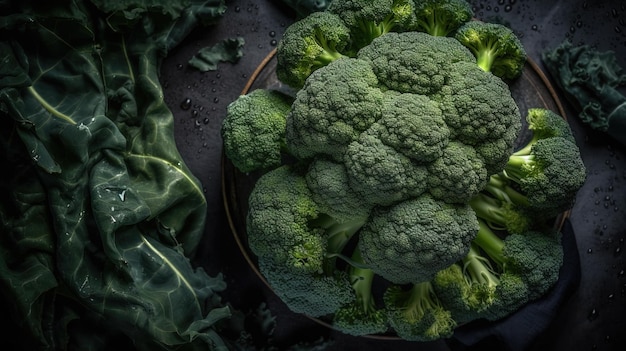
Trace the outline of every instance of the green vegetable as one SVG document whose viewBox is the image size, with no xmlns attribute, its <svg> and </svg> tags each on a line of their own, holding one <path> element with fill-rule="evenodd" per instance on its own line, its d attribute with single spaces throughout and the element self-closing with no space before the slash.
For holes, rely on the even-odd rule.
<svg viewBox="0 0 626 351">
<path fill-rule="evenodd" d="M 528 231 L 523 233 L 507 235 L 505 239 L 501 239 L 481 220 L 480 228 L 471 246 L 467 256 L 460 262 L 440 271 L 433 281 L 433 285 L 444 306 L 450 310 L 454 319 L 460 323 L 482 318 L 497 320 L 515 311 L 525 304 L 546 293 L 557 282 L 563 258 L 563 253 L 559 233 Z"/>
<path fill-rule="evenodd" d="M 451 34 L 461 26 L 472 19 L 474 15 L 471 5 L 466 0 L 415 0 L 415 11 L 417 19 L 417 30 L 423 31 L 435 36 L 447 36 Z"/>
<path fill-rule="evenodd" d="M 247 172 L 259 169 L 267 169 L 280 165 L 282 160 L 281 151 L 286 143 L 284 133 L 286 122 L 286 116 L 291 106 L 292 98 L 276 90 L 257 89 L 230 103 L 227 107 L 227 115 L 222 124 L 221 129 L 225 154 L 241 172 Z"/>
<path fill-rule="evenodd" d="M 219 293 L 226 288 L 220 274 L 214 277 L 190 263 L 203 233 L 207 206 L 200 183 L 188 169 L 176 147 L 173 132 L 173 117 L 163 98 L 157 70 L 164 56 L 197 25 L 215 23 L 226 8 L 222 1 L 152 1 L 149 7 L 141 1 L 108 2 L 98 1 L 49 2 L 35 6 L 29 2 L 4 2 L 0 23 L 0 54 L 3 64 L 0 70 L 0 115 L 3 125 L 0 141 L 2 161 L 16 170 L 2 174 L 0 201 L 3 234 L 0 243 L 0 290 L 6 319 L 19 330 L 13 337 L 17 349 L 107 349 L 120 346 L 140 350 L 192 348 L 226 349 L 217 325 L 232 313 L 220 300 Z"/>
<path fill-rule="evenodd" d="M 449 338 L 453 333 L 454 329 L 457 325 L 450 312 L 443 305 L 435 293 L 432 283 L 428 281 L 411 285 L 409 290 L 397 285 L 393 285 L 386 290 L 383 297 L 388 311 L 389 324 L 394 328 L 399 337 L 411 341 L 429 341 L 438 339 Z"/>
<path fill-rule="evenodd" d="M 388 329 L 386 310 L 377 307 L 372 290 L 373 282 L 375 274 L 371 269 L 359 267 L 350 266 L 349 271 L 350 280 L 356 297 L 355 301 L 338 309 L 334 314 L 332 323 L 333 327 L 347 334 L 359 336 L 363 335 L 385 333 Z M 352 256 L 352 261 L 360 264 L 364 264 L 359 248 L 356 248 Z"/>
<path fill-rule="evenodd" d="M 473 52 L 477 59 L 477 63 L 483 70 L 491 72 L 497 76 L 506 79 L 514 79 L 520 76 L 524 68 L 526 60 L 526 53 L 520 40 L 511 29 L 502 24 L 481 22 L 482 21 L 471 21 L 466 23 L 457 30 L 455 36 L 461 43 L 469 48 Z"/>
<path fill-rule="evenodd" d="M 298 88 L 302 87 L 306 78 L 316 69 L 344 56 L 342 52 L 349 44 L 349 30 L 340 18 L 327 12 L 323 11 L 313 13 L 289 26 L 283 34 L 283 38 L 278 42 L 276 58 L 277 62 L 276 73 L 278 78 L 286 84 Z"/>
<path fill-rule="evenodd" d="M 189 60 L 188 64 L 202 72 L 212 71 L 217 69 L 219 62 L 226 62 L 237 63 L 243 55 L 242 47 L 244 46 L 245 41 L 242 37 L 235 38 L 227 38 L 211 46 L 202 48 Z"/>
<path fill-rule="evenodd" d="M 427 195 L 404 201 L 394 206 L 375 209 L 359 234 L 359 243 L 364 260 L 373 271 L 393 283 L 403 284 L 428 281 L 440 270 L 456 262 L 467 253 L 468 247 L 478 228 L 475 214 L 469 206 L 464 204 L 448 204 L 434 199 Z"/>
<path fill-rule="evenodd" d="M 626 74 L 618 63 L 614 51 L 601 51 L 588 45 L 575 46 L 568 40 L 556 47 L 542 54 L 542 59 L 551 76 L 555 79 L 558 86 L 563 89 L 569 99 L 578 106 L 581 110 L 578 116 L 583 123 L 592 129 L 605 133 L 623 145 L 626 145 L 626 97 L 621 89 L 626 83 Z"/>
</svg>

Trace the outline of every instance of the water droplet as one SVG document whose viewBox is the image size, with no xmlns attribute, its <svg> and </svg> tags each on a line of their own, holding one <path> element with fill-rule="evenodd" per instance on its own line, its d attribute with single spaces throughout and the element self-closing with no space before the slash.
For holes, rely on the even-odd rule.
<svg viewBox="0 0 626 351">
<path fill-rule="evenodd" d="M 621 247 L 617 247 L 614 252 L 615 256 L 619 256 L 621 253 Z"/>
<path fill-rule="evenodd" d="M 118 198 L 119 197 L 121 201 L 125 201 L 125 198 L 126 190 L 123 190 L 122 192 L 118 194 Z"/>
<path fill-rule="evenodd" d="M 203 120 L 203 122 L 205 125 L 209 123 L 209 118 L 206 118 L 206 116 Z"/>
<path fill-rule="evenodd" d="M 615 25 L 614 30 L 616 33 L 621 33 L 622 31 L 620 27 L 616 26 Z"/>
<path fill-rule="evenodd" d="M 178 63 L 176 66 L 176 67 L 178 70 L 182 70 L 184 66 L 182 65 L 184 64 Z"/>
<path fill-rule="evenodd" d="M 276 46 L 277 44 L 277 40 L 273 39 L 270 41 L 270 45 L 272 46 Z"/>
<path fill-rule="evenodd" d="M 593 252 L 592 248 L 589 248 L 587 251 L 588 254 L 591 254 Z"/>
<path fill-rule="evenodd" d="M 618 13 L 617 9 L 613 8 L 611 11 L 611 15 L 614 17 L 618 17 Z"/>
<path fill-rule="evenodd" d="M 201 126 L 201 124 L 199 120 L 195 120 L 194 125 L 195 123 L 196 128 L 197 127 Z"/>
<path fill-rule="evenodd" d="M 192 118 L 197 117 L 199 113 L 198 110 L 193 110 L 191 114 L 192 116 Z"/>
<path fill-rule="evenodd" d="M 274 31 L 270 31 L 269 34 L 269 36 L 273 38 L 274 37 L 276 36 L 276 32 Z"/>
<path fill-rule="evenodd" d="M 234 11 L 238 13 L 242 10 L 241 9 L 240 6 L 235 6 Z"/>
<path fill-rule="evenodd" d="M 181 101 L 180 108 L 184 110 L 187 110 L 192 107 L 191 106 L 192 102 L 190 98 L 185 98 L 182 102 Z"/>
<path fill-rule="evenodd" d="M 507 5 L 504 7 L 504 11 L 506 12 L 510 12 L 512 10 L 512 6 L 511 5 Z"/>
<path fill-rule="evenodd" d="M 537 31 L 538 30 L 538 26 L 535 24 L 531 26 L 531 28 L 533 31 Z"/>
<path fill-rule="evenodd" d="M 588 319 L 591 321 L 596 320 L 599 314 L 598 311 L 594 308 L 593 308 L 588 315 Z"/>
<path fill-rule="evenodd" d="M 618 274 L 618 277 L 623 277 L 625 273 L 625 272 L 622 268 Z"/>
<path fill-rule="evenodd" d="M 218 97 L 214 97 L 213 100 L 214 103 L 218 103 L 219 102 L 219 98 Z"/>
</svg>

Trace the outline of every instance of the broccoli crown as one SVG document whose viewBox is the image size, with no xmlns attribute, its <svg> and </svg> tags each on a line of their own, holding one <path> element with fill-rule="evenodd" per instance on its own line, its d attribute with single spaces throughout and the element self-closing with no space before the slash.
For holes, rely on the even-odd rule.
<svg viewBox="0 0 626 351">
<path fill-rule="evenodd" d="M 453 38 L 432 36 L 421 32 L 388 33 L 375 39 L 358 53 L 358 57 L 336 60 L 311 74 L 302 89 L 298 91 L 287 120 L 286 141 L 289 151 L 300 159 L 312 159 L 321 155 L 346 164 L 351 186 L 367 201 L 375 205 L 389 205 L 428 192 L 441 201 L 465 203 L 484 187 L 490 173 L 510 155 L 521 124 L 519 110 L 506 84 L 493 75 L 478 68 L 471 53 Z"/>
<path fill-rule="evenodd" d="M 478 66 L 484 70 L 490 72 L 499 77 L 505 79 L 514 79 L 521 75 L 526 61 L 526 52 L 520 40 L 512 30 L 504 25 L 495 23 L 490 23 L 478 21 L 469 21 L 456 30 L 454 37 L 460 42 L 471 50 L 476 57 Z"/>
<path fill-rule="evenodd" d="M 452 33 L 463 24 L 471 20 L 474 15 L 471 5 L 466 0 L 421 0 L 415 2 L 415 12 L 417 20 L 417 30 L 423 31 L 434 36 L 447 36 Z"/>
<path fill-rule="evenodd" d="M 388 312 L 389 323 L 400 337 L 406 340 L 413 341 L 428 341 L 443 338 L 447 338 L 451 336 L 455 327 L 457 325 L 449 311 L 444 308 L 434 291 L 432 284 L 429 282 L 421 282 L 423 283 L 413 284 L 409 290 L 397 285 L 393 285 L 388 288 L 383 295 L 383 299 Z"/>
<path fill-rule="evenodd" d="M 278 42 L 276 58 L 277 60 L 276 73 L 279 80 L 293 87 L 298 88 L 302 86 L 306 78 L 317 69 L 345 55 L 342 53 L 349 43 L 351 33 L 342 20 L 338 17 L 325 11 L 317 11 L 293 23 L 285 30 L 282 40 Z"/>
<path fill-rule="evenodd" d="M 526 141 L 520 149 L 516 150 L 514 154 L 520 155 L 524 155 L 529 153 L 532 146 L 537 140 L 554 137 L 561 137 L 566 139 L 575 144 L 575 139 L 569 123 L 563 117 L 551 110 L 543 108 L 532 108 L 528 110 L 525 120 L 528 124 L 527 129 L 532 132 L 531 140 Z"/>
<path fill-rule="evenodd" d="M 266 169 L 280 165 L 281 161 L 281 151 L 285 146 L 285 139 L 286 117 L 291 107 L 292 98 L 278 91 L 265 89 L 256 89 L 249 93 L 241 96 L 228 105 L 226 116 L 222 123 L 221 130 L 225 155 L 230 159 L 235 167 L 243 172 Z"/>
<path fill-rule="evenodd" d="M 359 233 L 359 243 L 364 261 L 373 271 L 389 281 L 399 284 L 416 283 L 430 280 L 438 271 L 461 259 L 467 252 L 469 244 L 478 230 L 478 224 L 474 213 L 468 205 L 448 204 L 434 199 L 427 195 L 407 200 L 393 206 L 375 208 L 370 217 Z"/>
</svg>

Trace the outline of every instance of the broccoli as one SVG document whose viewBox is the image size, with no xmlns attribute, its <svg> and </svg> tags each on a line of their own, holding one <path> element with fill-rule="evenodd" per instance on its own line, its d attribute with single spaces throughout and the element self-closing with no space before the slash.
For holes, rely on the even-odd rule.
<svg viewBox="0 0 626 351">
<path fill-rule="evenodd" d="M 436 200 L 430 196 L 425 195 L 407 200 L 391 207 L 376 207 L 359 233 L 359 243 L 364 261 L 373 271 L 389 281 L 399 284 L 416 283 L 430 280 L 438 271 L 459 260 L 466 255 L 470 243 L 478 229 L 478 225 L 475 214 L 468 205 L 450 204 Z"/>
<path fill-rule="evenodd" d="M 361 48 L 370 44 L 372 40 L 392 31 L 406 31 L 415 29 L 415 5 L 413 0 L 379 0 L 375 1 L 367 0 L 337 0 L 331 2 L 330 6 L 328 6 L 327 11 L 336 15 L 341 18 L 350 30 L 351 36 L 351 50 L 354 54 Z"/>
<path fill-rule="evenodd" d="M 363 335 L 385 333 L 388 329 L 387 318 L 386 311 L 382 308 L 377 308 L 372 289 L 374 277 L 374 272 L 370 269 L 362 267 L 364 263 L 359 250 L 357 246 L 352 256 L 352 261 L 358 263 L 359 267 L 349 266 L 349 275 L 356 298 L 354 302 L 348 305 L 342 307 L 335 312 L 332 324 L 334 328 L 347 334 L 359 336 Z"/>
<path fill-rule="evenodd" d="M 527 303 L 546 293 L 558 281 L 558 273 L 562 263 L 563 253 L 558 234 L 530 231 L 519 234 L 509 234 L 503 240 L 483 221 L 479 220 L 480 228 L 470 247 L 468 254 L 462 260 L 438 272 L 433 281 L 433 285 L 444 306 L 451 311 L 453 317 L 459 324 L 482 318 L 496 320 L 508 315 Z"/>
<path fill-rule="evenodd" d="M 528 230 L 532 224 L 532 217 L 531 213 L 527 212 L 524 206 L 515 202 L 496 198 L 486 191 L 480 193 L 470 200 L 469 204 L 475 212 L 477 217 L 488 223 L 490 227 L 510 233 L 522 233 Z"/>
<path fill-rule="evenodd" d="M 581 109 L 578 116 L 582 122 L 593 130 L 605 133 L 626 147 L 626 97 L 621 89 L 626 83 L 626 76 L 613 51 L 602 51 L 588 45 L 574 46 L 570 41 L 565 41 L 558 46 L 542 54 L 542 60 L 559 87 L 563 89 L 569 99 Z"/>
<path fill-rule="evenodd" d="M 476 57 L 478 66 L 484 70 L 490 72 L 503 79 L 514 79 L 520 76 L 523 70 L 527 57 L 526 52 L 520 40 L 511 29 L 502 24 L 482 22 L 480 21 L 469 21 L 456 30 L 454 37 L 461 43 L 472 51 Z"/>
<path fill-rule="evenodd" d="M 428 341 L 438 339 L 447 338 L 451 336 L 457 324 L 452 317 L 450 311 L 446 310 L 435 293 L 431 282 L 428 281 L 410 285 L 410 289 L 405 289 L 401 286 L 395 285 L 390 286 L 385 292 L 383 296 L 384 303 L 388 312 L 389 323 L 396 332 L 398 336 L 406 340 L 413 341 Z"/>
<path fill-rule="evenodd" d="M 569 124 L 562 116 L 551 110 L 544 108 L 531 108 L 527 110 L 526 121 L 528 130 L 532 132 L 532 136 L 530 140 L 526 141 L 521 149 L 516 150 L 514 154 L 523 155 L 528 154 L 532 146 L 537 140 L 552 137 L 562 137 L 573 143 L 576 143 L 573 133 Z"/>
<path fill-rule="evenodd" d="M 350 32 L 341 19 L 337 16 L 325 11 L 317 11 L 291 24 L 285 31 L 282 38 L 278 43 L 276 51 L 277 64 L 276 69 L 277 78 L 282 82 L 294 88 L 301 88 L 309 75 L 317 69 L 346 55 L 342 53 L 350 41 Z"/>
<path fill-rule="evenodd" d="M 448 36 L 465 23 L 471 20 L 474 15 L 471 5 L 466 0 L 419 0 L 415 2 L 415 10 L 417 21 L 417 30 L 426 32 L 434 36 Z"/>
<path fill-rule="evenodd" d="M 465 203 L 486 185 L 489 173 L 502 170 L 494 167 L 513 152 L 513 145 L 521 125 L 520 112 L 506 85 L 498 78 L 478 68 L 471 53 L 453 38 L 432 36 L 421 32 L 386 33 L 373 40 L 371 44 L 360 51 L 358 57 L 336 60 L 312 73 L 303 88 L 298 91 L 287 120 L 286 141 L 288 150 L 299 159 L 304 161 L 324 156 L 345 164 L 352 188 L 366 201 L 376 205 L 389 205 L 428 192 L 441 201 Z"/>
<path fill-rule="evenodd" d="M 355 299 L 346 273 L 336 270 L 335 255 L 340 253 L 361 224 L 355 223 L 338 223 L 328 216 L 320 212 L 307 186 L 303 172 L 294 166 L 283 165 L 262 175 L 256 183 L 249 197 L 246 223 L 249 247 L 258 259 L 259 269 L 275 292 L 288 307 L 296 312 L 316 316 L 327 315 Z"/>
<path fill-rule="evenodd" d="M 586 170 L 580 155 L 577 145 L 562 137 L 555 137 L 536 140 L 527 154 L 515 154 L 510 157 L 502 173 L 506 178 L 519 185 L 522 193 L 526 194 L 529 206 L 536 213 L 544 217 L 553 217 L 570 208 L 578 190 L 582 187 L 586 179 Z"/>
<path fill-rule="evenodd" d="M 221 134 L 223 141 L 224 153 L 238 170 L 245 173 L 258 170 L 265 170 L 280 165 L 282 161 L 282 153 L 286 146 L 285 138 L 286 118 L 293 99 L 279 91 L 266 89 L 256 89 L 249 93 L 241 96 L 227 106 L 227 112 L 221 127 Z"/>
</svg>

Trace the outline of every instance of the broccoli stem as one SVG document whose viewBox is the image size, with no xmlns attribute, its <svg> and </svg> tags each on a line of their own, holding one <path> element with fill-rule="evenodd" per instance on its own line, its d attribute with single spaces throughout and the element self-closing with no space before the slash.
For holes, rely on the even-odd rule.
<svg viewBox="0 0 626 351">
<path fill-rule="evenodd" d="M 532 155 L 511 155 L 508 160 L 503 172 L 507 178 L 519 184 L 522 180 L 524 178 L 528 175 L 528 171 L 535 166 L 535 156 L 531 154 Z"/>
<path fill-rule="evenodd" d="M 482 193 L 480 193 L 470 200 L 469 203 L 478 218 L 480 218 L 494 226 L 500 229 L 505 229 L 507 221 L 506 214 L 503 209 L 500 200 L 494 198 Z"/>
<path fill-rule="evenodd" d="M 504 268 L 506 261 L 503 253 L 504 243 L 502 239 L 496 235 L 484 221 L 479 220 L 479 229 L 476 236 L 473 240 L 472 243 L 481 249 L 500 267 Z M 476 248 L 470 248 L 471 253 Z M 477 251 L 472 253 L 477 254 Z"/>
<path fill-rule="evenodd" d="M 351 283 L 356 295 L 357 302 L 362 308 L 365 313 L 376 311 L 374 298 L 371 290 L 373 285 L 374 273 L 371 269 L 353 266 L 351 265 L 349 269 L 350 279 Z M 365 263 L 363 259 L 359 248 L 357 246 L 351 258 L 353 261 L 364 265 Z"/>
<path fill-rule="evenodd" d="M 471 280 L 470 285 L 477 284 L 486 286 L 494 289 L 499 283 L 499 278 L 495 275 L 488 259 L 481 255 L 476 244 L 472 244 L 466 257 L 462 260 L 464 271 L 467 273 Z"/>
<path fill-rule="evenodd" d="M 327 238 L 326 257 L 322 266 L 323 272 L 327 275 L 332 275 L 335 270 L 336 264 L 336 259 L 341 253 L 347 244 L 354 235 L 361 228 L 365 222 L 365 219 L 360 218 L 345 222 L 339 222 L 330 216 L 328 215 L 322 214 L 310 222 L 310 226 L 323 229 Z"/>
<path fill-rule="evenodd" d="M 420 320 L 426 313 L 426 311 L 439 308 L 438 299 L 437 301 L 433 299 L 435 293 L 431 283 L 432 282 L 425 282 L 417 283 L 408 291 L 402 293 L 407 295 L 403 296 L 404 305 L 399 306 L 404 310 L 406 320 L 413 322 Z"/>
<path fill-rule="evenodd" d="M 509 185 L 507 179 L 501 174 L 497 174 L 491 176 L 487 185 L 484 190 L 499 200 L 515 204 L 521 206 L 529 206 L 529 201 L 527 196 L 521 193 Z"/>
</svg>

